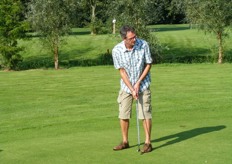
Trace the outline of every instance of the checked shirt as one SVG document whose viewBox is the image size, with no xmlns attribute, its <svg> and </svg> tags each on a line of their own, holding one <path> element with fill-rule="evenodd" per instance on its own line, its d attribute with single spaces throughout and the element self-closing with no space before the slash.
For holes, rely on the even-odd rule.
<svg viewBox="0 0 232 164">
<path fill-rule="evenodd" d="M 123 41 L 119 43 L 113 48 L 112 53 L 115 70 L 116 69 L 125 68 L 126 72 L 133 87 L 143 72 L 144 68 L 145 68 L 146 64 L 151 64 L 152 60 L 149 47 L 147 42 L 143 40 L 137 38 L 134 46 L 132 50 L 128 50 L 125 46 L 124 41 Z M 150 75 L 150 71 L 142 81 L 141 80 L 140 87 L 140 91 L 138 92 L 142 92 L 145 90 L 150 86 L 151 80 Z M 121 90 L 122 90 L 130 94 L 130 90 L 123 81 L 122 78 L 120 82 Z"/>
</svg>

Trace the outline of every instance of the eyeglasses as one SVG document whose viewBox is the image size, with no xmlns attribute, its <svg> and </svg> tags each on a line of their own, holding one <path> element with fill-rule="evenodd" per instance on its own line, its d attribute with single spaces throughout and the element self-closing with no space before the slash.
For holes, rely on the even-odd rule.
<svg viewBox="0 0 232 164">
<path fill-rule="evenodd" d="M 136 39 L 136 35 L 130 38 L 127 38 L 127 40 L 131 41 L 135 39 Z"/>
</svg>

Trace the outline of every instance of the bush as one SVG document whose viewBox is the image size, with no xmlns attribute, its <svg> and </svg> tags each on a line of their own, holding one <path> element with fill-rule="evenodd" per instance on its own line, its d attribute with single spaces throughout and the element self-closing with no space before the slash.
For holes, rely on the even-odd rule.
<svg viewBox="0 0 232 164">
<path fill-rule="evenodd" d="M 54 60 L 53 62 L 52 58 L 48 57 L 30 57 L 32 58 L 28 58 L 28 59 L 21 62 L 19 64 L 18 68 L 21 70 L 35 69 L 42 68 L 50 68 L 54 67 Z"/>
<path fill-rule="evenodd" d="M 102 21 L 96 18 L 95 22 L 90 24 L 90 28 L 91 28 L 94 34 L 105 34 L 110 33 L 109 29 L 102 23 Z"/>
<path fill-rule="evenodd" d="M 0 52 L 1 56 L 0 63 L 1 67 L 8 70 L 17 70 L 18 68 L 18 64 L 23 60 L 21 55 L 18 53 L 23 50 L 23 48 L 14 46 L 2 46 L 4 45 L 0 46 Z"/>
<path fill-rule="evenodd" d="M 60 62 L 60 66 L 65 67 L 83 66 L 89 66 L 106 65 L 113 65 L 113 61 L 111 53 L 110 54 L 108 49 L 108 52 L 101 54 L 100 54 L 98 58 L 92 59 L 80 59 L 74 60 L 76 59 L 70 60 L 65 60 Z"/>
</svg>

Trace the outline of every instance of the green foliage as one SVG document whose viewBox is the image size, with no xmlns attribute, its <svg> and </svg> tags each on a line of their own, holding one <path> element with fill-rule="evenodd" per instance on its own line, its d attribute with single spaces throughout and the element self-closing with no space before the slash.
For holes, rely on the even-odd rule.
<svg viewBox="0 0 232 164">
<path fill-rule="evenodd" d="M 43 36 L 48 37 L 49 41 L 49 37 L 62 36 L 66 34 L 70 31 L 70 27 L 69 24 L 70 20 L 69 15 L 72 10 L 75 6 L 75 5 L 71 0 L 65 1 L 67 0 L 55 0 L 51 1 L 43 0 L 31 0 L 31 1 L 28 6 L 29 6 L 29 10 L 27 14 L 28 18 L 28 20 L 31 24 L 33 30 L 34 30 Z M 47 42 L 50 43 L 51 45 L 51 42 Z"/>
<path fill-rule="evenodd" d="M 22 57 L 20 56 L 19 52 L 23 50 L 23 48 L 18 46 L 18 39 L 21 39 L 26 37 L 25 33 L 28 28 L 27 24 L 23 21 L 21 16 L 24 10 L 20 0 L 2 0 L 4 1 L 0 1 L 0 53 L 1 55 L 0 60 L 0 64 L 3 68 L 11 70 L 12 69 L 17 69 L 17 66 L 20 61 L 22 61 Z"/>
<path fill-rule="evenodd" d="M 109 8 L 110 12 L 110 16 L 111 14 L 112 18 L 116 18 L 117 22 L 117 26 L 120 27 L 125 24 L 132 25 L 137 29 L 141 29 L 148 24 L 146 23 L 148 19 L 148 18 L 145 13 L 146 1 L 138 0 L 130 0 L 125 3 L 125 1 L 121 0 L 114 0 L 116 1 L 112 1 L 111 7 Z M 137 31 L 138 35 L 140 34 L 139 31 Z"/>
<path fill-rule="evenodd" d="M 18 53 L 24 49 L 20 47 L 18 47 L 15 45 L 10 45 L 8 46 L 1 46 L 0 48 L 0 52 L 2 56 L 0 58 L 0 67 L 1 65 L 4 69 L 9 70 L 16 70 L 18 69 L 18 65 L 23 59 L 21 55 Z"/>
<path fill-rule="evenodd" d="M 107 21 L 108 17 L 107 17 L 108 15 L 106 14 L 107 8 L 110 2 L 109 0 L 82 0 L 80 1 L 83 7 L 83 8 L 87 9 L 87 12 L 89 15 L 89 19 L 88 17 L 89 23 L 86 24 L 90 27 L 91 31 L 91 34 L 101 34 L 109 32 L 104 24 Z M 81 15 L 85 15 L 86 13 L 85 13 Z"/>
<path fill-rule="evenodd" d="M 179 8 L 180 8 L 180 4 L 176 4 L 175 1 L 177 0 L 148 0 L 146 10 L 147 11 L 146 14 L 149 18 L 149 24 L 177 24 L 184 23 L 185 19 L 185 14 L 182 9 L 181 11 Z"/>
<path fill-rule="evenodd" d="M 186 3 L 186 12 L 187 16 L 191 22 L 191 23 L 196 24 L 201 28 L 207 32 L 211 32 L 224 31 L 226 27 L 230 26 L 232 21 L 232 14 L 231 12 L 232 4 L 231 0 L 204 0 L 200 1 L 192 0 L 187 0 Z"/>
<path fill-rule="evenodd" d="M 93 34 L 109 34 L 111 31 L 107 28 L 105 24 L 103 24 L 102 20 L 101 20 L 97 18 L 95 18 L 94 22 L 91 22 L 90 24 L 90 28 Z"/>
</svg>

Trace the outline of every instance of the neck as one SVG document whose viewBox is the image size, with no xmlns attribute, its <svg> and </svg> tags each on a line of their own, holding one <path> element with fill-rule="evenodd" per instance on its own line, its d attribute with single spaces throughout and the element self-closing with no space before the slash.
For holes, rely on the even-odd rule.
<svg viewBox="0 0 232 164">
<path fill-rule="evenodd" d="M 125 46 L 128 50 L 132 50 L 133 48 L 133 46 L 131 45 L 125 44 Z"/>
</svg>

